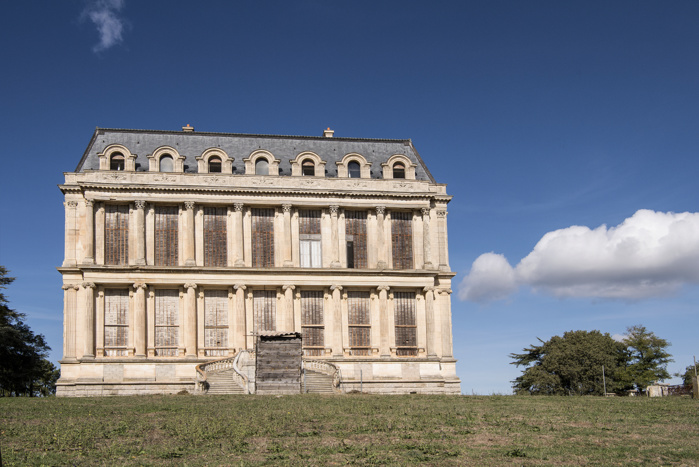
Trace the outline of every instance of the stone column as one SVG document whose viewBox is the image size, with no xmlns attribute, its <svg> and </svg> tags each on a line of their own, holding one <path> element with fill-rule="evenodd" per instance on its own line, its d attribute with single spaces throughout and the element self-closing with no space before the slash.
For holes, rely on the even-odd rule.
<svg viewBox="0 0 699 467">
<path fill-rule="evenodd" d="M 85 200 L 85 219 L 86 223 L 85 244 L 83 264 L 94 264 L 94 215 L 93 200 Z"/>
<path fill-rule="evenodd" d="M 426 328 L 426 352 L 428 357 L 436 357 L 435 346 L 435 328 L 434 305 L 434 287 L 424 287 L 425 298 L 426 316 L 425 322 Z"/>
<path fill-rule="evenodd" d="M 291 222 L 291 216 L 292 204 L 283 204 L 282 207 L 283 211 L 284 227 L 283 247 L 284 259 L 283 267 L 293 267 L 292 258 L 292 245 Z"/>
<path fill-rule="evenodd" d="M 183 251 L 185 260 L 184 265 L 187 266 L 196 266 L 195 258 L 194 209 L 195 203 L 191 201 L 184 202 L 185 212 L 183 226 L 183 244 L 184 248 Z"/>
<path fill-rule="evenodd" d="M 200 313 L 197 313 L 197 354 L 200 358 L 205 356 L 206 345 L 205 334 L 205 295 L 203 287 L 199 287 L 198 294 L 197 309 L 201 311 Z"/>
<path fill-rule="evenodd" d="M 452 293 L 452 289 L 442 289 L 438 291 L 442 297 L 440 306 L 442 319 L 441 320 L 442 350 L 442 357 L 449 358 L 453 357 L 452 338 L 450 293 Z"/>
<path fill-rule="evenodd" d="M 301 302 L 300 304 L 301 294 L 299 290 L 295 294 L 295 299 L 293 303 L 294 323 L 294 332 L 302 332 L 301 323 Z"/>
<path fill-rule="evenodd" d="M 235 284 L 233 288 L 235 291 L 235 337 L 235 345 L 243 349 L 247 349 L 246 334 L 247 334 L 246 327 L 245 291 L 246 286 L 242 284 Z"/>
<path fill-rule="evenodd" d="M 63 267 L 76 266 L 76 231 L 75 227 L 76 219 L 76 213 L 78 205 L 78 201 L 67 201 L 64 203 L 65 209 L 65 246 Z"/>
<path fill-rule="evenodd" d="M 331 205 L 329 207 L 331 219 L 331 252 L 332 258 L 331 267 L 335 268 L 339 268 L 341 265 L 339 259 L 339 234 L 338 217 L 339 205 Z"/>
<path fill-rule="evenodd" d="M 446 220 L 447 210 L 437 210 L 439 243 L 439 271 L 451 271 L 448 262 L 448 248 L 447 227 Z"/>
<path fill-rule="evenodd" d="M 96 307 L 95 326 L 96 336 L 95 340 L 96 354 L 95 352 L 96 357 L 104 357 L 104 325 L 105 303 L 104 287 L 100 286 L 96 289 L 98 290 Z"/>
<path fill-rule="evenodd" d="M 343 356 L 342 327 L 341 298 L 342 285 L 334 285 L 330 287 L 331 293 L 332 291 L 333 305 L 332 335 L 333 337 L 331 345 L 333 356 Z"/>
<path fill-rule="evenodd" d="M 386 259 L 387 255 L 385 241 L 385 229 L 384 222 L 385 210 L 385 206 L 376 206 L 377 220 L 377 239 L 378 261 L 377 268 L 382 269 L 387 267 Z"/>
<path fill-rule="evenodd" d="M 134 333 L 134 356 L 140 358 L 146 358 L 146 304 L 145 291 L 148 286 L 144 283 L 134 283 L 133 286 L 135 290 L 134 297 L 134 321 L 133 325 Z"/>
<path fill-rule="evenodd" d="M 147 265 L 155 265 L 155 208 L 153 204 L 150 204 L 146 214 L 145 227 L 146 260 Z"/>
<path fill-rule="evenodd" d="M 388 300 L 386 310 L 386 317 L 388 333 L 388 342 L 389 346 L 390 356 L 395 357 L 396 353 L 397 345 L 395 333 L 395 308 L 394 293 L 389 291 L 388 296 Z"/>
<path fill-rule="evenodd" d="M 241 203 L 234 203 L 234 209 L 233 226 L 235 250 L 235 261 L 234 265 L 237 267 L 245 266 L 244 257 L 243 212 L 244 205 Z"/>
<path fill-rule="evenodd" d="M 341 309 L 341 321 L 342 343 L 343 343 L 342 347 L 343 355 L 348 356 L 350 355 L 349 324 L 349 320 L 348 299 L 348 295 L 346 291 L 342 294 Z"/>
<path fill-rule="evenodd" d="M 379 318 L 380 340 L 379 353 L 381 357 L 390 357 L 389 335 L 388 322 L 388 308 L 387 297 L 390 286 L 378 286 L 377 290 L 379 294 Z"/>
<path fill-rule="evenodd" d="M 245 308 L 246 332 L 246 341 L 248 349 L 254 349 L 255 343 L 255 336 L 253 336 L 253 332 L 255 332 L 255 328 L 253 310 L 253 291 L 249 290 L 246 295 Z"/>
<path fill-rule="evenodd" d="M 136 265 L 146 265 L 145 256 L 145 215 L 144 211 L 146 202 L 141 200 L 137 200 L 133 203 L 136 209 L 135 216 L 135 222 L 136 254 Z"/>
<path fill-rule="evenodd" d="M 232 356 L 236 351 L 236 345 L 238 344 L 235 333 L 236 331 L 236 319 L 235 296 L 233 287 L 228 287 L 228 305 L 227 309 L 228 325 L 228 356 Z"/>
<path fill-rule="evenodd" d="M 195 261 L 197 266 L 204 266 L 204 211 L 203 206 L 200 205 L 196 207 L 195 218 L 194 240 L 195 250 Z"/>
<path fill-rule="evenodd" d="M 423 269 L 433 269 L 431 250 L 430 227 L 430 208 L 422 208 L 421 210 L 423 221 L 423 252 L 424 262 Z"/>
<path fill-rule="evenodd" d="M 196 358 L 197 354 L 197 304 L 196 289 L 198 284 L 192 283 L 188 283 L 183 285 L 186 289 L 185 308 L 185 341 L 186 357 Z"/>
<path fill-rule="evenodd" d="M 84 289 L 85 295 L 84 338 L 84 347 L 83 358 L 94 358 L 95 354 L 94 344 L 95 340 L 95 330 L 94 321 L 95 317 L 94 306 L 94 294 L 95 284 L 91 282 L 83 282 L 82 286 Z"/>
<path fill-rule="evenodd" d="M 147 326 L 146 337 L 147 335 L 146 344 L 147 353 L 148 357 L 155 357 L 155 290 L 151 287 L 149 289 L 148 298 L 146 306 L 146 324 Z"/>
<path fill-rule="evenodd" d="M 284 329 L 280 329 L 280 331 L 293 332 L 295 328 L 294 317 L 294 305 L 293 300 L 295 285 L 288 284 L 282 286 L 285 296 L 285 312 L 284 323 L 285 325 Z"/>
<path fill-rule="evenodd" d="M 78 286 L 74 284 L 65 284 L 61 287 L 64 291 L 64 321 L 63 360 L 76 361 L 76 338 L 77 308 L 76 303 Z"/>
<path fill-rule="evenodd" d="M 94 234 L 95 252 L 95 264 L 100 265 L 104 265 L 104 252 L 105 230 L 105 210 L 104 203 L 98 203 L 98 207 L 95 216 L 94 228 L 95 232 Z"/>
</svg>

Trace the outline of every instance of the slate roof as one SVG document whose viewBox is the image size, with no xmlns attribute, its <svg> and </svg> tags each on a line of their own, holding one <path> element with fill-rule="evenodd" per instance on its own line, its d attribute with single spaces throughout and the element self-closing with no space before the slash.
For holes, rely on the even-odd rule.
<svg viewBox="0 0 699 467">
<path fill-rule="evenodd" d="M 372 163 L 371 178 L 382 178 L 382 164 L 395 154 L 403 154 L 416 164 L 416 180 L 435 181 L 410 140 L 380 139 L 366 139 L 335 137 L 289 136 L 177 131 L 112 129 L 98 128 L 97 128 L 75 172 L 100 169 L 98 156 L 107 146 L 120 143 L 136 155 L 136 171 L 147 171 L 149 166 L 147 156 L 162 146 L 171 146 L 186 158 L 184 162 L 186 173 L 197 173 L 197 163 L 196 157 L 211 148 L 219 148 L 233 158 L 233 174 L 245 174 L 243 159 L 248 158 L 253 151 L 260 149 L 271 152 L 276 158 L 281 160 L 279 167 L 281 176 L 291 176 L 291 165 L 289 161 L 302 152 L 309 151 L 316 153 L 326 162 L 326 177 L 337 177 L 337 167 L 335 162 L 340 161 L 347 153 L 359 153 Z"/>
</svg>

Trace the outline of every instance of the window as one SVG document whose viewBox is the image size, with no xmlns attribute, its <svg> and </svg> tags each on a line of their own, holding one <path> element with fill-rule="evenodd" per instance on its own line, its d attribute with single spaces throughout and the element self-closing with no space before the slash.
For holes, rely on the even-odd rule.
<svg viewBox="0 0 699 467">
<path fill-rule="evenodd" d="M 123 171 L 125 168 L 125 159 L 122 153 L 113 153 L 110 158 L 110 170 L 117 171 Z"/>
<path fill-rule="evenodd" d="M 175 206 L 157 206 L 155 210 L 155 265 L 160 266 L 176 266 L 179 264 L 178 259 L 178 225 L 179 209 Z"/>
<path fill-rule="evenodd" d="M 393 166 L 393 178 L 396 179 L 405 179 L 405 165 L 401 162 L 396 162 Z"/>
<path fill-rule="evenodd" d="M 365 211 L 345 211 L 345 215 L 347 254 L 347 268 L 367 268 L 367 232 L 366 228 L 367 214 Z"/>
<path fill-rule="evenodd" d="M 221 157 L 213 156 L 209 158 L 208 163 L 208 172 L 211 173 L 221 173 L 222 169 Z"/>
<path fill-rule="evenodd" d="M 227 291 L 221 290 L 206 290 L 205 295 L 205 356 L 224 356 L 228 355 L 228 295 Z"/>
<path fill-rule="evenodd" d="M 220 207 L 204 207 L 204 265 L 208 267 L 223 267 L 227 266 L 227 209 Z"/>
<path fill-rule="evenodd" d="M 160 160 L 159 161 L 159 166 L 160 172 L 173 172 L 174 170 L 174 162 L 172 156 L 168 154 L 161 156 Z"/>
<path fill-rule="evenodd" d="M 348 165 L 348 174 L 350 178 L 361 178 L 361 168 L 360 164 L 356 161 L 351 161 Z"/>
<path fill-rule="evenodd" d="M 155 296 L 155 356 L 179 356 L 179 291 L 175 289 L 170 290 L 157 290 Z"/>
<path fill-rule="evenodd" d="M 129 207 L 126 205 L 105 205 L 105 264 L 110 265 L 124 265 L 128 264 L 128 244 L 129 222 Z"/>
<path fill-rule="evenodd" d="M 266 158 L 261 157 L 256 160 L 255 165 L 255 174 L 260 175 L 269 175 L 269 163 Z"/>
<path fill-rule="evenodd" d="M 315 166 L 314 162 L 310 159 L 305 159 L 302 163 L 302 175 L 305 176 L 315 176 Z"/>
<path fill-rule="evenodd" d="M 104 348 L 105 356 L 128 356 L 128 334 L 129 296 L 129 289 L 105 289 L 104 294 L 105 305 L 104 310 Z"/>
<path fill-rule="evenodd" d="M 309 356 L 320 356 L 324 354 L 324 348 L 323 291 L 301 291 L 301 314 L 302 340 L 303 354 Z"/>
<path fill-rule="evenodd" d="M 412 237 L 412 214 L 408 212 L 391 212 L 391 219 L 392 260 L 394 269 L 413 269 Z"/>
<path fill-rule="evenodd" d="M 301 267 L 312 268 L 318 268 L 322 267 L 321 256 L 321 228 L 320 224 L 321 210 L 299 210 L 299 228 L 300 250 L 300 263 Z"/>
<path fill-rule="evenodd" d="M 368 292 L 352 291 L 347 292 L 348 302 L 348 314 L 349 336 L 350 355 L 357 356 L 371 356 L 371 341 L 370 336 L 371 332 L 370 309 L 370 297 Z"/>
<path fill-rule="evenodd" d="M 417 338 L 415 300 L 415 294 L 410 292 L 396 292 L 394 295 L 394 314 L 395 324 L 396 356 L 417 356 Z"/>
<path fill-rule="evenodd" d="M 266 331 L 276 331 L 276 292 L 272 290 L 255 290 L 253 293 L 253 311 L 254 315 L 253 320 L 253 333 L 255 334 Z"/>
<path fill-rule="evenodd" d="M 252 267 L 274 267 L 274 209 L 264 208 L 266 209 L 252 208 Z"/>
</svg>

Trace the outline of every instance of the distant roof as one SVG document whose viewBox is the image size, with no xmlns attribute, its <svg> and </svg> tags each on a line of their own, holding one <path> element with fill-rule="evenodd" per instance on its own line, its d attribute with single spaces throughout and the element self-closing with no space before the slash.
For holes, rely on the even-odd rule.
<svg viewBox="0 0 699 467">
<path fill-rule="evenodd" d="M 197 173 L 197 162 L 195 158 L 211 147 L 220 149 L 233 158 L 233 174 L 245 174 L 243 160 L 256 150 L 267 150 L 280 160 L 279 173 L 283 176 L 291 175 L 291 160 L 303 151 L 311 151 L 326 161 L 326 177 L 337 177 L 337 167 L 335 163 L 341 160 L 346 154 L 357 153 L 363 156 L 371 163 L 371 178 L 382 178 L 382 164 L 395 154 L 406 155 L 416 166 L 416 180 L 435 181 L 415 148 L 410 139 L 380 139 L 310 136 L 294 136 L 181 131 L 110 129 L 97 127 L 86 150 L 74 172 L 100 169 L 98 156 L 108 145 L 117 144 L 125 146 L 132 154 L 136 154 L 136 171 L 148 171 L 148 156 L 161 146 L 172 146 L 184 157 L 185 173 Z"/>
</svg>

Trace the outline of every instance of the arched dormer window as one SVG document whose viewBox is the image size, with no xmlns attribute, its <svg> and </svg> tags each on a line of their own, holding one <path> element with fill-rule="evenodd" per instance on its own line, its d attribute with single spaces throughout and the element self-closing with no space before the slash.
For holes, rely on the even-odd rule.
<svg viewBox="0 0 699 467">
<path fill-rule="evenodd" d="M 213 156 L 209 158 L 208 163 L 208 172 L 211 173 L 221 173 L 222 171 L 222 162 L 219 156 Z"/>
<path fill-rule="evenodd" d="M 361 178 L 361 167 L 358 161 L 350 161 L 347 166 L 348 172 L 348 176 L 351 178 Z"/>
<path fill-rule="evenodd" d="M 417 165 L 411 161 L 408 157 L 402 154 L 395 154 L 389 158 L 386 162 L 381 164 L 384 179 L 391 179 L 416 180 L 416 169 Z"/>
<path fill-rule="evenodd" d="M 262 157 L 261 157 L 256 160 L 255 165 L 255 174 L 258 175 L 269 175 L 269 163 L 267 159 Z"/>
<path fill-rule="evenodd" d="M 159 166 L 160 172 L 173 172 L 174 170 L 174 162 L 173 158 L 170 154 L 166 154 L 162 156 L 161 155 L 159 162 Z"/>
<path fill-rule="evenodd" d="M 393 178 L 396 179 L 405 179 L 405 165 L 401 162 L 396 162 L 393 166 Z"/>
<path fill-rule="evenodd" d="M 115 171 L 121 171 L 125 170 L 125 159 L 122 153 L 113 153 L 110 157 L 110 170 Z"/>
<path fill-rule="evenodd" d="M 302 175 L 305 176 L 315 176 L 315 162 L 310 159 L 305 159 L 302 163 Z"/>
</svg>

